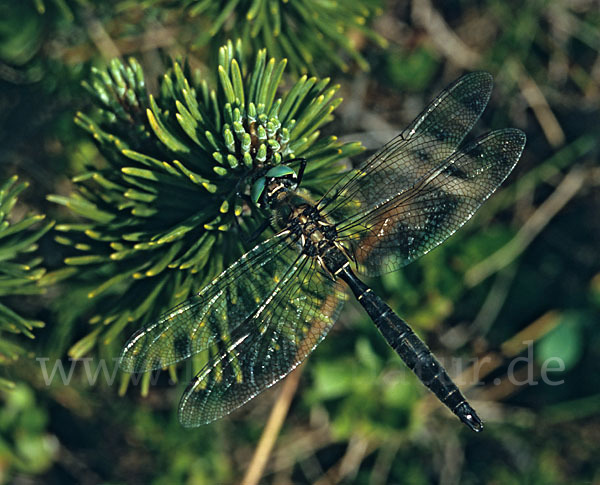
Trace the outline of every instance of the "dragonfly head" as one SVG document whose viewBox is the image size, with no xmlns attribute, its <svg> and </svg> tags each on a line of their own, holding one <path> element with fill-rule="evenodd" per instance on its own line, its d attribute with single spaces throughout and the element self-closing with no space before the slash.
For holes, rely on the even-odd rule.
<svg viewBox="0 0 600 485">
<path fill-rule="evenodd" d="M 254 182 L 251 189 L 251 199 L 257 206 L 262 208 L 267 207 L 275 200 L 279 194 L 288 190 L 295 190 L 298 185 L 298 177 L 295 171 L 287 165 L 279 165 L 269 169 L 266 173 Z"/>
</svg>

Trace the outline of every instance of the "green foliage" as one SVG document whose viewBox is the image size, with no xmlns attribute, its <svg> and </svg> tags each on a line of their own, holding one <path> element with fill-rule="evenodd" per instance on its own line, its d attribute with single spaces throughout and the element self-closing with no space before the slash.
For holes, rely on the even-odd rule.
<svg viewBox="0 0 600 485">
<path fill-rule="evenodd" d="M 191 19 L 203 27 L 198 29 L 197 46 L 207 46 L 212 53 L 229 37 L 240 36 L 246 45 L 256 50 L 266 47 L 272 56 L 289 58 L 293 71 L 314 72 L 318 67 L 330 72 L 332 64 L 343 70 L 348 70 L 348 56 L 364 70 L 369 68 L 368 62 L 360 53 L 360 37 L 366 37 L 382 46 L 386 45 L 385 39 L 365 25 L 372 17 L 381 13 L 382 0 L 361 0 L 350 2 L 322 0 L 232 0 L 217 2 L 206 0 L 182 0 Z M 161 0 L 149 3 L 163 3 Z"/>
<path fill-rule="evenodd" d="M 417 379 L 405 372 L 401 362 L 397 362 L 392 371 L 388 369 L 389 375 L 379 378 L 385 369 L 386 352 L 380 352 L 380 348 L 375 349 L 369 340 L 364 335 L 356 339 L 353 351 L 334 361 L 327 361 L 311 366 L 312 381 L 303 399 L 310 408 L 325 407 L 331 419 L 331 429 L 337 440 L 347 440 L 356 435 L 367 436 L 371 439 L 384 441 L 393 435 L 393 439 L 407 436 L 407 431 L 419 428 L 422 424 L 418 415 L 413 411 L 422 391 Z M 339 347 L 341 343 L 331 342 L 325 346 Z M 377 400 L 369 399 L 374 395 L 380 396 Z M 373 341 L 377 340 L 378 335 L 373 335 Z"/>
<path fill-rule="evenodd" d="M 439 66 L 440 59 L 432 49 L 424 46 L 420 46 L 412 51 L 405 51 L 401 49 L 393 51 L 387 52 L 385 58 L 386 76 L 391 84 L 399 89 L 417 92 L 429 85 Z"/>
<path fill-rule="evenodd" d="M 541 339 L 537 346 L 538 353 L 536 356 L 538 361 L 541 365 L 552 360 L 556 369 L 556 363 L 565 370 L 572 369 L 580 359 L 582 352 L 582 336 L 587 316 L 580 312 L 565 312 L 561 317 L 555 328 Z"/>
<path fill-rule="evenodd" d="M 282 97 L 276 97 L 287 61 L 268 59 L 265 49 L 258 52 L 251 67 L 244 59 L 240 42 L 229 43 L 219 50 L 218 85 L 212 90 L 207 81 L 178 62 L 163 76 L 158 96 L 148 95 L 141 66 L 132 58 L 127 64 L 114 59 L 107 70 L 94 69 L 91 80 L 85 87 L 95 100 L 98 110 L 93 114 L 78 113 L 76 122 L 93 136 L 107 163 L 105 168 L 91 168 L 73 178 L 79 190 L 69 197 L 51 195 L 49 200 L 66 206 L 86 222 L 59 225 L 57 241 L 75 248 L 78 253 L 64 260 L 84 279 L 97 281 L 87 295 L 97 301 L 91 323 L 103 323 L 71 349 L 71 356 L 78 357 L 88 351 L 98 340 L 109 344 L 131 320 L 142 324 L 212 279 L 244 251 L 242 239 L 249 237 L 263 219 L 263 214 L 247 200 L 252 183 L 270 168 L 297 157 L 304 157 L 308 163 L 303 186 L 317 190 L 340 169 L 336 161 L 361 151 L 360 143 L 341 144 L 333 137 L 321 137 L 320 128 L 331 120 L 333 111 L 342 100 L 335 97 L 338 86 L 328 87 L 329 80 L 303 76 Z"/>
<path fill-rule="evenodd" d="M 40 223 L 45 217 L 41 215 L 28 215 L 17 222 L 13 220 L 12 213 L 20 193 L 28 187 L 26 182 L 17 183 L 17 177 L 13 176 L 0 185 L 0 366 L 14 363 L 25 351 L 20 342 L 8 337 L 7 334 L 19 335 L 34 338 L 33 329 L 43 327 L 43 322 L 23 317 L 10 308 L 6 300 L 16 295 L 35 295 L 43 292 L 43 288 L 37 284 L 45 273 L 45 269 L 41 267 L 42 259 L 37 253 L 37 241 L 52 227 L 53 222 Z M 12 388 L 13 384 L 10 380 L 0 377 L 0 389 Z"/>
<path fill-rule="evenodd" d="M 10 464 L 9 469 L 14 467 L 18 471 L 34 474 L 42 473 L 49 468 L 58 453 L 58 444 L 54 437 L 47 433 L 46 428 L 48 421 L 47 411 L 37 402 L 34 390 L 23 383 L 19 383 L 10 392 L 4 393 L 5 399 L 2 404 L 2 412 L 0 412 L 0 462 Z M 0 473 L 0 479 L 2 479 L 5 468 L 4 464 Z"/>
<path fill-rule="evenodd" d="M 34 57 L 38 50 L 40 43 L 42 32 L 41 26 L 42 20 L 35 13 L 31 5 L 23 1 L 23 4 L 14 9 L 15 5 L 10 6 L 6 3 L 0 6 L 0 59 L 8 63 L 20 66 L 24 65 Z"/>
</svg>

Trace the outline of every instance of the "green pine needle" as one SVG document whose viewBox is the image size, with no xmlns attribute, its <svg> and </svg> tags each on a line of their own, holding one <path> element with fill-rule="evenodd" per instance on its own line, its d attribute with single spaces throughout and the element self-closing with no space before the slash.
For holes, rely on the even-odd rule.
<svg viewBox="0 0 600 485">
<path fill-rule="evenodd" d="M 230 0 L 223 2 L 212 2 L 204 0 L 183 0 L 191 17 L 206 27 L 196 40 L 198 45 L 210 44 L 213 49 L 232 35 L 241 35 L 243 43 L 256 49 L 266 47 L 273 56 L 289 58 L 293 72 L 314 71 L 321 61 L 327 61 L 327 66 L 336 65 L 345 72 L 349 66 L 348 61 L 353 60 L 362 70 L 368 70 L 368 63 L 351 39 L 365 37 L 383 47 L 387 45 L 386 40 L 367 27 L 368 20 L 382 12 L 382 2 L 378 0 L 362 0 L 347 2 L 324 0 Z"/>
<path fill-rule="evenodd" d="M 30 215 L 17 222 L 12 221 L 11 211 L 16 204 L 18 195 L 27 188 L 27 183 L 18 183 L 18 176 L 13 176 L 0 185 L 0 300 L 11 296 L 41 294 L 44 290 L 43 278 L 46 271 L 40 266 L 43 259 L 36 255 L 38 240 L 53 226 L 53 222 L 44 222 L 44 215 Z M 5 302 L 0 301 L 0 365 L 10 365 L 25 353 L 25 349 L 17 339 L 6 334 L 21 335 L 30 338 L 34 338 L 33 330 L 44 326 L 43 322 L 24 318 L 11 309 Z M 13 385 L 10 380 L 0 377 L 0 389 L 11 389 Z"/>
</svg>

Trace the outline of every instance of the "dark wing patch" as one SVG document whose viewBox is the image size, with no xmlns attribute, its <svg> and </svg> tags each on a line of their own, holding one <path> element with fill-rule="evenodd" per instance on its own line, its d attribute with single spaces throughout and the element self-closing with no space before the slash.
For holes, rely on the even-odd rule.
<svg viewBox="0 0 600 485">
<path fill-rule="evenodd" d="M 412 187 L 381 205 L 342 222 L 338 227 L 341 241 L 349 245 L 358 262 L 371 274 L 394 271 L 418 258 L 441 243 L 465 223 L 506 178 L 520 158 L 526 139 L 525 134 L 518 129 L 505 129 L 492 132 L 478 139 L 453 155 L 437 168 L 433 170 Z"/>
</svg>

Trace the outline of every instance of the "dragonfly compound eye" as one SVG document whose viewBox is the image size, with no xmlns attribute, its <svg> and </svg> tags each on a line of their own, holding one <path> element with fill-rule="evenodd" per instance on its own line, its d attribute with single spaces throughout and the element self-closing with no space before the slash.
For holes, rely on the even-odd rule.
<svg viewBox="0 0 600 485">
<path fill-rule="evenodd" d="M 270 169 L 266 172 L 265 177 L 270 178 L 281 178 L 286 177 L 294 179 L 298 178 L 297 177 L 296 172 L 291 168 L 285 165 L 279 165 Z"/>
<path fill-rule="evenodd" d="M 251 198 L 254 203 L 258 206 L 260 206 L 260 200 L 264 193 L 266 185 L 266 177 L 262 177 L 257 180 L 253 183 L 251 190 Z"/>
</svg>

